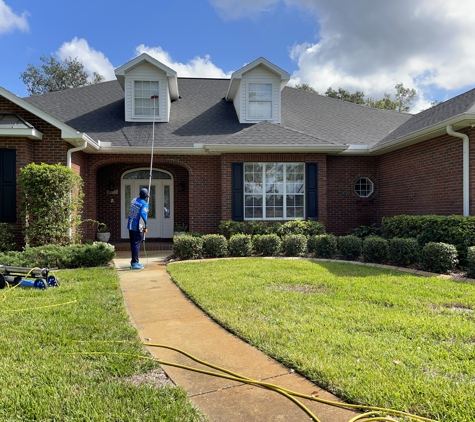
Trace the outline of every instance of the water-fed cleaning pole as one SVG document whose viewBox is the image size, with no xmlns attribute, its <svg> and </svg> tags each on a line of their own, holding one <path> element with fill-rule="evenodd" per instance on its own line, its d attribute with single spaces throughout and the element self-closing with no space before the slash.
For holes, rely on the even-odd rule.
<svg viewBox="0 0 475 422">
<path fill-rule="evenodd" d="M 155 134 L 154 136 L 155 128 L 155 111 L 156 105 L 155 100 L 159 98 L 159 96 L 158 95 L 154 95 L 150 97 L 153 99 L 153 118 L 152 135 L 152 139 L 151 156 L 150 165 L 149 184 L 148 188 L 149 196 L 151 193 L 151 186 L 153 167 L 153 160 L 154 146 L 154 142 Z M 149 202 L 150 198 L 150 195 L 147 201 Z"/>
</svg>

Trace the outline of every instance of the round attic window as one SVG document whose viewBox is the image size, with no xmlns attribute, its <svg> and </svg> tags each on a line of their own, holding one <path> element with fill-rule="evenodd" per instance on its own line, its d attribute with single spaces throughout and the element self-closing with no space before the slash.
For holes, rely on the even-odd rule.
<svg viewBox="0 0 475 422">
<path fill-rule="evenodd" d="M 374 191 L 374 185 L 372 181 L 368 178 L 364 177 L 358 179 L 355 184 L 355 191 L 358 196 L 364 198 L 369 197 Z"/>
</svg>

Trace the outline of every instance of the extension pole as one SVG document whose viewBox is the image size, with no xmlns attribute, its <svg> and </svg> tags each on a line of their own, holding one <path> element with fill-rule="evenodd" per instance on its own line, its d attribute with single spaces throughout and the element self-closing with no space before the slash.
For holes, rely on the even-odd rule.
<svg viewBox="0 0 475 422">
<path fill-rule="evenodd" d="M 160 97 L 157 96 L 159 95 L 150 96 L 152 100 L 153 98 L 153 118 L 152 135 L 152 139 L 151 156 L 150 165 L 149 182 L 148 191 L 149 193 L 149 197 L 148 202 L 150 199 L 151 189 L 151 185 L 153 169 L 153 157 L 154 149 L 155 129 L 155 100 Z"/>
</svg>

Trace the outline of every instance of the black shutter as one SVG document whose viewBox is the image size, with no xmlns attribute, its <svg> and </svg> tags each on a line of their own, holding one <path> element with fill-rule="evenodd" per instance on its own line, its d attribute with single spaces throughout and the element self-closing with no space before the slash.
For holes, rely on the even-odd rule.
<svg viewBox="0 0 475 422">
<path fill-rule="evenodd" d="M 231 178 L 232 190 L 232 221 L 244 221 L 244 188 L 243 163 L 232 163 L 232 174 Z"/>
<path fill-rule="evenodd" d="M 307 219 L 312 220 L 318 220 L 318 163 L 306 163 L 306 187 Z"/>
<path fill-rule="evenodd" d="M 0 222 L 16 222 L 16 150 L 12 149 L 0 149 Z"/>
</svg>

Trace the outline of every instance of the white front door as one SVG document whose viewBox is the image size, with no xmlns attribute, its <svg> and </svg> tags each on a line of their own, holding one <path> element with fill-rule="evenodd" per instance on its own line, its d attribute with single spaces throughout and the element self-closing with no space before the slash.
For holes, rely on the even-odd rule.
<svg viewBox="0 0 475 422">
<path fill-rule="evenodd" d="M 174 222 L 173 213 L 173 179 L 152 179 L 148 200 L 149 204 L 149 211 L 147 225 L 148 231 L 147 238 L 173 238 L 173 232 Z M 123 199 L 121 207 L 122 223 L 122 228 L 121 232 L 122 238 L 128 238 L 129 234 L 127 228 L 127 223 L 130 206 L 132 199 L 138 197 L 141 188 L 149 189 L 149 180 L 145 179 L 122 179 L 122 197 Z"/>
</svg>

